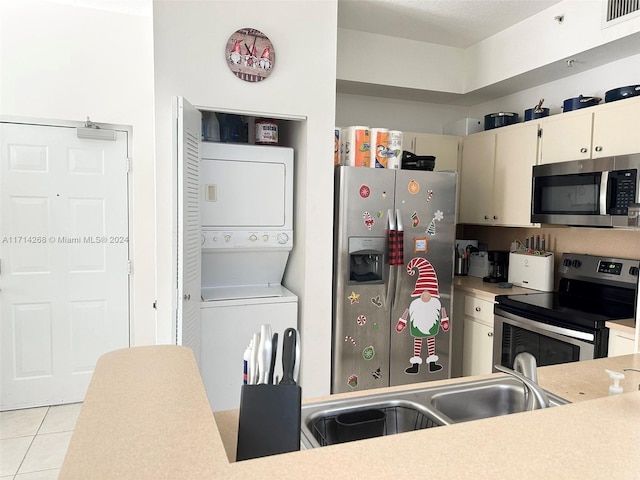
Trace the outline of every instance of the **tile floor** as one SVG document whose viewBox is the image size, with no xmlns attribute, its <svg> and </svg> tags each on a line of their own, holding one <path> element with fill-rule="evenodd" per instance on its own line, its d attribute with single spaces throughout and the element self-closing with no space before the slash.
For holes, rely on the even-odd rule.
<svg viewBox="0 0 640 480">
<path fill-rule="evenodd" d="M 57 479 L 65 455 L 80 411 L 81 403 L 64 405 L 0 412 L 0 480 L 53 480 Z"/>
</svg>

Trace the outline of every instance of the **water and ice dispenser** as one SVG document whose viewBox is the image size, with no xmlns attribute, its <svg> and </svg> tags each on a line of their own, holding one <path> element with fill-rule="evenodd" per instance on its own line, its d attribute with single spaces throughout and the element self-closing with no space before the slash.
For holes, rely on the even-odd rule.
<svg viewBox="0 0 640 480">
<path fill-rule="evenodd" d="M 351 237 L 349 240 L 349 283 L 357 283 L 380 284 L 384 283 L 384 270 L 385 262 L 386 238 L 382 237 Z"/>
</svg>

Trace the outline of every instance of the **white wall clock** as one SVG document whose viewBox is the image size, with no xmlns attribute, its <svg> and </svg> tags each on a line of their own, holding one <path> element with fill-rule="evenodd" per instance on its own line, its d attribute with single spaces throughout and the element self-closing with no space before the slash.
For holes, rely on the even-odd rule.
<svg viewBox="0 0 640 480">
<path fill-rule="evenodd" d="M 233 33 L 230 37 L 226 45 L 225 53 L 227 65 L 236 76 L 242 80 L 250 82 L 258 82 L 263 80 L 268 77 L 274 68 L 275 60 L 275 51 L 271 42 L 267 36 L 257 29 L 249 28 L 242 28 Z"/>
</svg>

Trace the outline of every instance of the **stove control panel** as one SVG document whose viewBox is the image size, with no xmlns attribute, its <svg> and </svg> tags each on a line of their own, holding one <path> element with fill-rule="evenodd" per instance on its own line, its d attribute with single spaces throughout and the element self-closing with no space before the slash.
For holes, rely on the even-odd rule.
<svg viewBox="0 0 640 480">
<path fill-rule="evenodd" d="M 614 262 L 600 261 L 598 267 L 598 273 L 603 273 L 617 275 L 621 275 L 623 263 L 619 262 Z"/>
<path fill-rule="evenodd" d="M 626 288 L 636 288 L 638 277 L 640 270 L 640 261 L 636 260 L 594 256 L 585 254 L 578 254 L 564 253 L 560 262 L 559 273 L 561 278 L 575 279 L 589 282 L 623 286 Z"/>
</svg>

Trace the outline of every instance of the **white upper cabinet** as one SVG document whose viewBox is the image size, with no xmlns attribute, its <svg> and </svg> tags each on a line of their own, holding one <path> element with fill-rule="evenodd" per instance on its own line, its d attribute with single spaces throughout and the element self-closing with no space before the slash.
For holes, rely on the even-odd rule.
<svg viewBox="0 0 640 480">
<path fill-rule="evenodd" d="M 450 170 L 459 171 L 459 146 L 461 138 L 457 136 L 449 135 L 419 133 L 403 132 L 403 149 L 418 155 L 429 155 L 437 157 L 436 159 L 434 171 L 441 171 Z"/>
<path fill-rule="evenodd" d="M 532 168 L 536 163 L 538 144 L 538 123 L 529 122 L 482 132 L 467 136 L 463 142 L 462 163 L 460 183 L 460 196 L 459 223 L 510 226 L 531 226 L 530 215 Z"/>
<path fill-rule="evenodd" d="M 542 133 L 539 164 L 543 164 L 628 154 L 640 153 L 640 137 L 637 126 L 640 122 L 640 98 L 632 98 L 551 116 L 541 120 Z"/>
<path fill-rule="evenodd" d="M 640 153 L 640 135 L 639 131 L 640 119 L 640 99 L 633 98 L 606 104 L 594 112 L 593 127 L 592 158 Z"/>
</svg>

